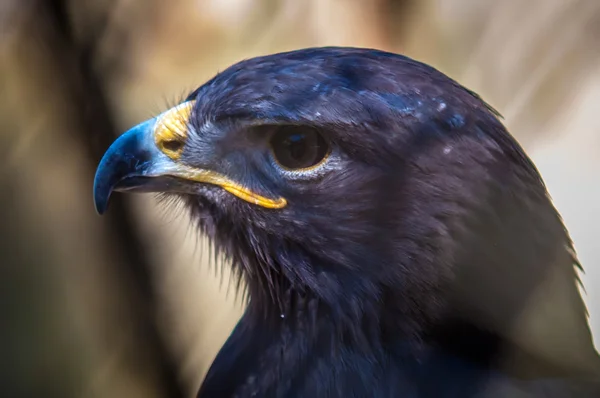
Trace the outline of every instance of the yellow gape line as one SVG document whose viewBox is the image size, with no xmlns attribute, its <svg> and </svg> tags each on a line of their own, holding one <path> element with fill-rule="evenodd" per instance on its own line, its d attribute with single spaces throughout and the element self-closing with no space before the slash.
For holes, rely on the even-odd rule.
<svg viewBox="0 0 600 398">
<path fill-rule="evenodd" d="M 266 208 L 275 209 L 279 209 L 285 207 L 287 203 L 286 199 L 281 197 L 275 200 L 269 199 L 245 189 L 246 188 L 241 187 L 238 185 L 228 185 L 223 187 L 224 189 L 234 195 L 241 199 L 246 201 Z"/>
<path fill-rule="evenodd" d="M 220 186 L 228 192 L 243 200 L 266 208 L 275 209 L 279 209 L 284 207 L 288 204 L 285 198 L 269 199 L 248 189 L 226 177 L 214 171 L 193 168 L 185 165 L 178 165 L 179 170 L 176 176 L 187 180 Z"/>
</svg>

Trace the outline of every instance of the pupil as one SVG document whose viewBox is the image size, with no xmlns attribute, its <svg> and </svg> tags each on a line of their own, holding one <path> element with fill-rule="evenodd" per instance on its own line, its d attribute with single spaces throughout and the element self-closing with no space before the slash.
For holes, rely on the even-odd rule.
<svg viewBox="0 0 600 398">
<path fill-rule="evenodd" d="M 271 138 L 271 146 L 273 155 L 276 161 L 282 166 L 290 170 L 308 168 L 314 166 L 326 157 L 328 152 L 328 147 L 327 143 L 318 131 L 309 128 L 296 126 L 285 126 L 278 129 Z"/>
<path fill-rule="evenodd" d="M 307 152 L 305 136 L 295 135 L 290 138 L 289 149 L 291 157 L 296 161 L 300 162 Z"/>
</svg>

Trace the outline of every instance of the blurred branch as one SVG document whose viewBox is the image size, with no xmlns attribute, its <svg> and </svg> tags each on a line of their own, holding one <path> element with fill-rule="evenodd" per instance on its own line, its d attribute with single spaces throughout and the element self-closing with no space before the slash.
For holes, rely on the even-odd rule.
<svg viewBox="0 0 600 398">
<path fill-rule="evenodd" d="M 110 17 L 112 4 L 106 4 L 106 11 L 96 24 L 92 25 L 82 41 L 77 39 L 72 22 L 69 17 L 67 1 L 51 0 L 39 3 L 40 8 L 36 14 L 38 18 L 46 18 L 49 23 L 49 29 L 55 29 L 55 40 L 48 42 L 54 49 L 55 60 L 66 73 L 61 76 L 66 95 L 72 99 L 74 115 L 79 115 L 79 136 L 73 138 L 81 141 L 88 152 L 91 165 L 97 165 L 103 153 L 118 134 L 104 93 L 102 80 L 94 68 L 94 58 Z M 106 215 L 108 227 L 107 232 L 113 244 L 117 246 L 128 268 L 110 270 L 130 281 L 133 291 L 123 296 L 130 299 L 128 305 L 134 306 L 139 335 L 144 341 L 144 345 L 154 359 L 167 397 L 184 397 L 178 378 L 178 370 L 173 357 L 167 348 L 156 325 L 156 296 L 152 281 L 151 262 L 145 255 L 146 248 L 135 232 L 133 218 L 124 201 L 117 197 L 112 204 L 110 212 Z"/>
</svg>

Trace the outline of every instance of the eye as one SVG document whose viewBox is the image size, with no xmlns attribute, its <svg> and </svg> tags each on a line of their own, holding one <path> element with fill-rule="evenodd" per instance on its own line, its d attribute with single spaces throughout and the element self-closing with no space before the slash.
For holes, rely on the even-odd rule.
<svg viewBox="0 0 600 398">
<path fill-rule="evenodd" d="M 310 169 L 320 164 L 328 157 L 330 150 L 328 143 L 318 131 L 314 129 L 303 127 L 288 126 L 279 128 L 272 136 L 270 142 L 275 161 L 284 168 L 292 170 Z"/>
</svg>

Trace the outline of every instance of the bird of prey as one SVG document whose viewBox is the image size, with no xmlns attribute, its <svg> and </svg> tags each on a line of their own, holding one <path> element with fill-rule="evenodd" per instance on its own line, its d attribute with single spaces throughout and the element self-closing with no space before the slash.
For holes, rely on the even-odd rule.
<svg viewBox="0 0 600 398">
<path fill-rule="evenodd" d="M 247 309 L 212 364 L 197 397 L 405 397 L 410 398 L 599 397 L 600 359 L 592 342 L 585 306 L 579 291 L 578 262 L 568 234 L 532 161 L 499 120 L 500 116 L 477 95 L 435 69 L 404 56 L 371 49 L 328 47 L 305 49 L 248 59 L 233 65 L 195 90 L 181 104 L 129 130 L 115 141 L 100 162 L 94 182 L 94 198 L 98 212 L 104 212 L 112 191 L 157 192 L 175 197 L 186 204 L 198 228 L 230 262 L 246 287 Z"/>
</svg>

